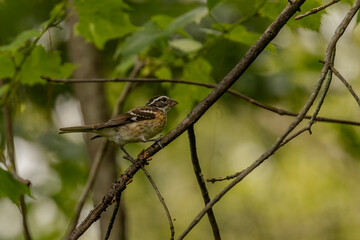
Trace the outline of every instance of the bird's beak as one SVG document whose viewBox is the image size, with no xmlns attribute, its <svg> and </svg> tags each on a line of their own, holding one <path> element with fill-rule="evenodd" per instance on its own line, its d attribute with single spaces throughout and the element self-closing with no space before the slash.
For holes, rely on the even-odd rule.
<svg viewBox="0 0 360 240">
<path fill-rule="evenodd" d="M 172 99 L 171 98 L 170 105 L 172 107 L 178 104 L 178 102 Z"/>
</svg>

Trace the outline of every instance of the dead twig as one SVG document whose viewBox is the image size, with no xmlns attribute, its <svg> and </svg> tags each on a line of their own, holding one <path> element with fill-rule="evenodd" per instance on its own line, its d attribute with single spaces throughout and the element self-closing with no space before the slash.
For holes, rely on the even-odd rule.
<svg viewBox="0 0 360 240">
<path fill-rule="evenodd" d="M 298 20 L 310 15 L 314 14 L 322 10 L 323 10 L 328 7 L 340 1 L 341 0 L 334 0 L 332 1 L 327 3 L 323 5 L 316 8 L 314 8 L 303 14 L 299 15 L 295 17 L 295 20 Z"/>
<path fill-rule="evenodd" d="M 48 77 L 42 76 L 43 79 L 49 82 L 62 83 L 67 83 L 90 82 L 134 82 L 147 83 L 160 83 L 169 82 L 173 83 L 186 84 L 200 86 L 210 88 L 215 88 L 218 84 L 208 83 L 204 83 L 173 79 L 167 79 L 145 78 L 126 78 L 104 79 L 53 79 Z M 228 89 L 226 92 L 240 98 L 254 105 L 282 116 L 288 116 L 297 117 L 298 113 L 291 112 L 283 109 L 264 104 L 241 93 L 231 89 Z M 360 122 L 347 120 L 329 118 L 325 117 L 316 117 L 316 121 L 323 122 L 335 123 L 353 125 L 360 126 Z M 306 115 L 305 118 L 310 119 L 312 115 Z"/>
<path fill-rule="evenodd" d="M 347 88 L 354 98 L 360 107 L 360 100 L 358 96 L 355 92 L 352 87 L 340 73 L 335 69 L 333 65 L 330 66 L 330 67 L 332 71 L 342 82 Z"/>
<path fill-rule="evenodd" d="M 110 236 L 111 231 L 116 218 L 116 216 L 120 206 L 121 192 L 116 196 L 116 202 L 111 219 L 106 233 L 105 240 L 108 240 Z"/>
<path fill-rule="evenodd" d="M 128 160 L 134 164 L 139 166 L 142 170 L 150 182 L 154 189 L 164 209 L 167 216 L 170 228 L 170 234 L 171 232 L 170 240 L 173 240 L 175 234 L 174 227 L 170 213 L 164 199 L 161 194 L 155 182 L 149 173 L 141 162 L 127 156 L 124 156 L 122 157 Z"/>
</svg>

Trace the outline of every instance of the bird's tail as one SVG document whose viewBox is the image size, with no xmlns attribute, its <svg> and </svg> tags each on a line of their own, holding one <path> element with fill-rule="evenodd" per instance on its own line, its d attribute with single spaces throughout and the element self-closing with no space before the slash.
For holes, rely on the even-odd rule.
<svg viewBox="0 0 360 240">
<path fill-rule="evenodd" d="M 59 134 L 71 133 L 82 132 L 92 132 L 96 129 L 95 125 L 85 125 L 81 126 L 77 126 L 61 128 L 59 130 Z"/>
</svg>

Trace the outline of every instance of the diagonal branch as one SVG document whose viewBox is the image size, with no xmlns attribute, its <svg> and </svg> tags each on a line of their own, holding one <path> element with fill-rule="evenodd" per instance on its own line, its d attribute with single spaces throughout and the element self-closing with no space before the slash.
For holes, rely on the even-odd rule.
<svg viewBox="0 0 360 240">
<path fill-rule="evenodd" d="M 253 46 L 249 49 L 245 55 L 240 61 L 224 78 L 189 114 L 178 126 L 160 140 L 161 145 L 164 147 L 177 138 L 193 124 L 199 120 L 202 116 L 232 85 L 245 71 L 265 48 L 275 37 L 290 18 L 298 11 L 305 0 L 298 0 L 298 1 L 288 4 L 278 17 L 266 30 Z M 78 239 L 96 220 L 100 218 L 101 213 L 106 210 L 114 196 L 123 191 L 126 187 L 126 182 L 128 181 L 139 171 L 140 167 L 132 163 L 124 173 L 114 184 L 112 188 L 88 215 L 84 220 L 73 232 L 70 239 Z M 160 147 L 156 142 L 144 151 L 138 157 L 138 161 L 143 164 L 146 162 L 146 159 L 152 156 L 162 149 Z M 214 199 L 208 203 L 205 212 L 215 203 L 219 200 Z M 303 112 L 302 116 L 305 116 L 306 111 Z M 203 215 L 198 218 L 200 220 Z M 225 189 L 225 194 L 228 190 Z"/>
<path fill-rule="evenodd" d="M 326 77 L 328 71 L 330 67 L 331 58 L 334 50 L 338 41 L 343 34 L 352 19 L 359 9 L 360 7 L 360 0 L 357 0 L 349 11 L 336 30 L 327 48 L 325 55 L 325 64 L 324 64 L 321 72 L 320 77 L 316 85 L 314 90 L 305 104 L 303 108 L 296 119 L 292 122 L 286 130 L 268 150 L 264 153 L 247 168 L 229 184 L 206 205 L 198 214 L 185 230 L 177 239 L 180 240 L 184 238 L 191 230 L 201 219 L 209 209 L 210 209 L 231 189 L 238 183 L 242 180 L 262 163 L 272 155 L 273 155 L 282 143 L 286 138 L 298 125 L 304 118 L 304 117 L 314 102 L 317 96 Z M 296 2 L 292 4 L 296 4 Z"/>
<path fill-rule="evenodd" d="M 197 181 L 200 188 L 205 205 L 210 202 L 210 199 L 208 191 L 202 173 L 200 165 L 197 154 L 195 133 L 193 124 L 188 129 L 188 135 L 190 147 L 191 155 L 192 162 Z M 221 240 L 220 231 L 216 221 L 216 219 L 212 207 L 207 213 L 210 224 L 211 225 L 214 237 L 215 240 Z"/>
</svg>

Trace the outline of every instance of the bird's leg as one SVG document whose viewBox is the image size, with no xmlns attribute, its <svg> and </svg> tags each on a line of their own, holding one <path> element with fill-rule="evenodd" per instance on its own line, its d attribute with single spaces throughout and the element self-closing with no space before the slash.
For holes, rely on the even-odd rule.
<svg viewBox="0 0 360 240">
<path fill-rule="evenodd" d="M 145 139 L 145 137 L 143 136 L 139 138 L 140 141 L 145 142 L 155 142 L 160 146 L 158 147 L 163 148 L 162 143 L 161 145 L 160 141 L 162 137 L 162 135 L 160 135 L 159 138 L 153 139 Z"/>
<path fill-rule="evenodd" d="M 135 159 L 132 158 L 129 153 L 125 150 L 124 146 L 120 145 L 121 150 L 126 154 L 127 158 L 126 159 L 133 163 L 137 162 L 135 160 Z"/>
</svg>

